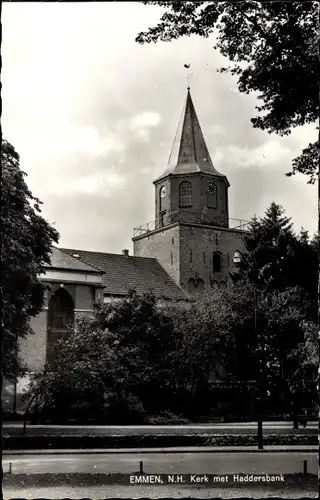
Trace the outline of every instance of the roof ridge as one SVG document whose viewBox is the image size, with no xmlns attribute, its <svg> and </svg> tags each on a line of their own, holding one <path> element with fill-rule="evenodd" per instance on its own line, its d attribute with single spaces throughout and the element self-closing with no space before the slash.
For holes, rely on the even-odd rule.
<svg viewBox="0 0 320 500">
<path fill-rule="evenodd" d="M 105 255 L 109 255 L 123 257 L 129 258 L 127 257 L 138 259 L 146 259 L 153 260 L 157 261 L 157 259 L 153 257 L 149 257 L 130 255 L 126 256 L 122 254 L 110 252 L 103 252 L 88 250 L 72 249 L 64 248 L 62 249 L 58 248 L 69 255 L 70 255 L 69 252 L 83 252 L 95 254 Z"/>
</svg>

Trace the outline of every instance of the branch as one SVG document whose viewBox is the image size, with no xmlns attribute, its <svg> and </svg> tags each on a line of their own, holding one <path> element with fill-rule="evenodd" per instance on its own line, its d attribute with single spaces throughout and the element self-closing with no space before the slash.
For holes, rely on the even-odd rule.
<svg viewBox="0 0 320 500">
<path fill-rule="evenodd" d="M 243 17 L 245 17 L 248 22 L 255 27 L 261 36 L 272 46 L 274 46 L 274 42 L 272 38 L 264 31 L 260 24 L 257 23 L 256 20 L 252 20 L 242 9 L 242 2 L 241 4 L 237 3 L 234 3 L 234 6 L 242 16 Z"/>
</svg>

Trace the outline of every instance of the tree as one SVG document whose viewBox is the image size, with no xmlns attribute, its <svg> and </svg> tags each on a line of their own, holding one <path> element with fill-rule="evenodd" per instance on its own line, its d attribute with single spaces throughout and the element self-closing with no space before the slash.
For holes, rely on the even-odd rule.
<svg viewBox="0 0 320 500">
<path fill-rule="evenodd" d="M 267 295 L 261 290 L 255 289 L 249 281 L 242 280 L 236 283 L 233 287 L 208 295 L 205 301 L 201 301 L 198 307 L 197 316 L 202 314 L 203 332 L 198 336 L 206 339 L 205 332 L 212 333 L 214 338 L 219 338 L 218 350 L 219 354 L 215 359 L 223 369 L 221 379 L 230 384 L 239 384 L 239 393 L 242 398 L 248 396 L 249 387 L 255 388 L 255 396 L 262 394 L 265 411 L 279 411 L 288 412 L 295 393 L 292 381 L 299 373 L 304 382 L 303 390 L 305 396 L 308 379 L 301 372 L 301 360 L 303 356 L 305 366 L 314 374 L 310 369 L 310 365 L 315 369 L 315 343 L 306 343 L 309 330 L 314 333 L 315 323 L 307 320 L 307 303 L 305 293 L 301 288 L 293 287 L 282 290 L 270 290 Z M 215 330 L 219 330 L 219 336 L 215 335 Z"/>
<path fill-rule="evenodd" d="M 286 217 L 284 208 L 279 205 L 272 203 L 266 211 L 265 216 L 259 219 L 253 218 L 251 222 L 251 232 L 244 238 L 245 252 L 238 266 L 238 271 L 231 276 L 236 280 L 249 280 L 266 293 L 272 290 L 284 291 L 288 288 L 297 286 L 305 290 L 308 303 L 307 313 L 312 321 L 316 321 L 317 315 L 317 275 L 318 257 L 317 238 L 311 241 L 307 232 L 302 229 L 298 236 L 293 232 L 291 219 Z"/>
<path fill-rule="evenodd" d="M 202 296 L 189 305 L 174 305 L 168 308 L 168 312 L 174 324 L 176 344 L 173 358 L 172 377 L 174 384 L 171 390 L 175 400 L 179 402 L 180 406 L 188 415 L 199 416 L 199 412 L 203 414 L 210 411 L 212 400 L 210 393 L 213 380 L 219 379 L 224 376 L 223 369 L 225 364 L 224 353 L 225 333 L 222 327 L 225 323 L 227 314 L 226 303 L 222 302 L 223 290 L 216 289 L 209 295 Z"/>
<path fill-rule="evenodd" d="M 70 415 L 73 407 L 86 404 L 91 414 L 96 414 L 106 419 L 131 422 L 133 418 L 142 418 L 146 410 L 150 412 L 165 408 L 163 395 L 172 384 L 171 361 L 175 351 L 175 340 L 173 324 L 166 311 L 157 306 L 154 296 L 150 293 L 139 296 L 132 290 L 122 302 L 109 304 L 96 308 L 93 315 L 79 320 L 74 331 L 70 331 L 67 339 L 58 341 L 55 347 L 55 359 L 44 367 L 43 372 L 35 376 L 30 394 L 47 407 L 56 408 L 59 414 L 63 406 L 65 416 Z"/>
<path fill-rule="evenodd" d="M 263 294 L 259 295 L 256 305 L 258 313 L 256 325 L 254 310 L 255 298 L 252 284 L 241 281 L 229 289 L 217 289 L 200 300 L 188 305 L 171 304 L 164 308 L 157 305 L 152 294 L 140 296 L 131 291 L 122 302 L 96 307 L 93 316 L 80 319 L 67 338 L 57 342 L 55 359 L 46 365 L 43 371 L 35 376 L 28 397 L 32 396 L 34 407 L 42 406 L 49 411 L 50 418 L 73 417 L 91 418 L 99 416 L 101 423 L 120 422 L 124 424 L 148 422 L 152 416 L 169 412 L 195 418 L 210 411 L 214 403 L 223 399 L 230 405 L 234 401 L 238 405 L 237 412 L 242 413 L 252 405 L 254 400 L 252 391 L 257 395 L 259 375 L 259 362 L 263 359 L 264 393 L 269 390 L 273 404 L 278 405 L 284 393 L 289 403 L 292 392 L 288 382 L 297 369 L 298 356 L 288 360 L 288 355 L 303 342 L 305 329 L 304 324 L 303 296 L 298 289 L 291 289 L 284 292 L 272 292 L 267 302 Z M 258 333 L 263 331 L 265 340 L 262 359 Z M 232 394 L 226 388 L 237 388 Z M 220 389 L 220 381 L 224 384 L 224 389 Z"/>
<path fill-rule="evenodd" d="M 166 411 L 178 415 L 190 415 L 201 411 L 201 405 L 195 404 L 203 394 L 208 394 L 210 379 L 221 361 L 223 338 L 220 334 L 218 315 L 221 306 L 217 301 L 211 301 L 211 319 L 208 324 L 208 310 L 205 317 L 197 305 L 180 305 L 173 303 L 160 307 L 152 294 L 137 295 L 133 290 L 123 301 L 96 308 L 92 316 L 79 320 L 74 331 L 70 331 L 68 338 L 57 342 L 54 360 L 45 366 L 43 372 L 35 376 L 30 393 L 34 400 L 34 407 L 40 404 L 50 409 L 50 415 L 61 414 L 61 407 L 66 418 L 78 411 L 80 406 L 90 415 L 99 415 L 102 421 L 130 423 L 145 421 Z"/>
<path fill-rule="evenodd" d="M 222 55 L 228 58 L 232 65 L 218 71 L 237 75 L 239 91 L 245 93 L 258 92 L 261 104 L 256 107 L 259 115 L 251 119 L 253 126 L 279 135 L 289 134 L 291 128 L 311 123 L 317 124 L 319 119 L 319 80 L 318 76 L 319 58 L 319 2 L 269 2 L 247 1 L 242 2 L 142 1 L 143 4 L 160 5 L 166 9 L 158 25 L 138 35 L 135 41 L 142 43 L 173 40 L 183 36 L 198 35 L 205 38 L 217 32 L 217 41 L 214 48 L 219 49 Z M 293 170 L 286 175 L 292 175 L 298 172 L 309 176 L 309 183 L 314 183 L 317 177 L 319 158 L 319 140 L 305 147 L 299 157 L 293 160 Z"/>
<path fill-rule="evenodd" d="M 14 380 L 23 373 L 23 367 L 18 355 L 18 341 L 31 333 L 30 319 L 40 313 L 43 303 L 45 286 L 40 280 L 39 276 L 44 270 L 44 265 L 50 263 L 50 255 L 53 242 L 58 242 L 58 232 L 42 218 L 40 207 L 41 202 L 31 194 L 24 179 L 26 174 L 20 170 L 19 161 L 19 156 L 11 144 L 3 139 L 1 153 L 2 172 L 1 185 L 2 194 L 1 209 L 2 241 L 1 252 L 2 318 L 2 335 L 3 375 L 7 380 Z"/>
<path fill-rule="evenodd" d="M 317 386 L 319 383 L 319 333 L 316 325 L 317 324 L 305 321 L 303 325 L 304 329 L 304 341 L 298 344 L 295 349 L 292 350 L 290 357 L 294 357 L 297 361 L 296 368 L 292 378 L 292 385 L 293 389 L 302 387 L 305 391 L 309 390 L 312 391 L 314 398 L 314 403 L 317 403 Z"/>
</svg>

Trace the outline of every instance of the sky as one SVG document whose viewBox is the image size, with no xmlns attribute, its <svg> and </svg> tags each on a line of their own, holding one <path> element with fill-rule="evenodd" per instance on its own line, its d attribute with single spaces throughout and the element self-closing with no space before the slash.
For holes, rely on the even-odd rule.
<svg viewBox="0 0 320 500">
<path fill-rule="evenodd" d="M 289 137 L 282 137 L 252 128 L 250 118 L 256 116 L 257 96 L 238 93 L 236 77 L 216 72 L 228 62 L 213 48 L 214 40 L 194 36 L 166 43 L 139 45 L 134 41 L 137 34 L 156 24 L 164 10 L 160 7 L 146 6 L 136 2 L 50 3 L 17 2 L 2 4 L 2 106 L 3 137 L 12 144 L 20 155 L 21 167 L 27 174 L 27 183 L 33 195 L 41 199 L 43 215 L 60 233 L 60 246 L 121 254 L 123 248 L 132 249 L 133 228 L 154 219 L 154 180 L 165 170 L 187 92 L 186 63 L 191 63 L 191 94 L 213 163 L 229 179 L 229 214 L 231 218 L 250 220 L 253 215 L 261 216 L 272 201 L 282 205 L 298 232 L 302 226 L 314 234 L 317 226 L 317 192 L 315 186 L 308 185 L 306 177 L 299 175 L 288 178 L 284 174 L 291 170 L 291 161 L 317 136 L 312 125 L 294 129 Z"/>
</svg>

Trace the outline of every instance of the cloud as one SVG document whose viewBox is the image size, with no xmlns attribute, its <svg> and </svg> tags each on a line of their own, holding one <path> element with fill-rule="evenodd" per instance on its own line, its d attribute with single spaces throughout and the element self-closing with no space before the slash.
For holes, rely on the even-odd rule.
<svg viewBox="0 0 320 500">
<path fill-rule="evenodd" d="M 121 142 L 120 139 L 111 133 L 100 136 L 93 126 L 72 126 L 71 124 L 67 127 L 55 128 L 48 126 L 45 131 L 38 137 L 39 141 L 34 151 L 34 158 L 47 156 L 57 158 L 66 157 L 77 154 L 82 154 L 90 158 L 103 155 L 107 155 L 113 150 L 121 152 L 125 147 Z"/>
<path fill-rule="evenodd" d="M 274 141 L 270 141 L 259 147 L 251 149 L 245 148 L 241 149 L 234 146 L 230 146 L 226 148 L 222 155 L 228 156 L 229 160 L 235 162 L 238 166 L 246 168 L 252 166 L 262 168 L 267 165 L 276 164 L 290 157 L 291 151 L 278 142 Z"/>
<path fill-rule="evenodd" d="M 314 127 L 307 126 L 294 130 L 291 136 L 282 138 L 253 128 L 249 119 L 256 115 L 256 96 L 239 94 L 235 77 L 215 71 L 227 61 L 212 48 L 213 40 L 196 37 L 183 38 L 169 43 L 138 45 L 134 40 L 137 33 L 157 23 L 164 9 L 135 2 L 24 2 L 16 3 L 6 2 L 2 10 L 3 39 L 2 44 L 2 124 L 4 137 L 12 143 L 20 154 L 22 168 L 28 173 L 27 182 L 34 194 L 43 201 L 43 214 L 61 232 L 61 245 L 115 252 L 130 247 L 132 228 L 154 218 L 154 191 L 153 180 L 165 170 L 186 95 L 187 80 L 184 65 L 186 52 L 192 65 L 191 92 L 204 135 L 216 168 L 228 176 L 230 183 L 230 216 L 249 219 L 255 213 L 261 215 L 271 201 L 281 202 L 298 227 L 302 224 L 313 232 L 317 228 L 317 204 L 316 189 L 306 184 L 304 176 L 288 178 L 283 175 L 290 170 L 292 160 L 314 137 Z"/>
<path fill-rule="evenodd" d="M 152 129 L 158 126 L 161 120 L 161 117 L 159 113 L 152 111 L 144 111 L 136 115 L 131 119 L 129 125 L 129 129 L 134 133 L 136 137 L 140 138 L 144 141 L 148 141 L 151 135 Z"/>
<path fill-rule="evenodd" d="M 112 172 L 102 176 L 90 176 L 78 179 L 71 187 L 72 191 L 88 193 L 92 193 L 101 188 L 105 191 L 106 195 L 110 189 L 119 191 L 125 187 L 126 183 L 126 179 L 118 174 Z"/>
</svg>

